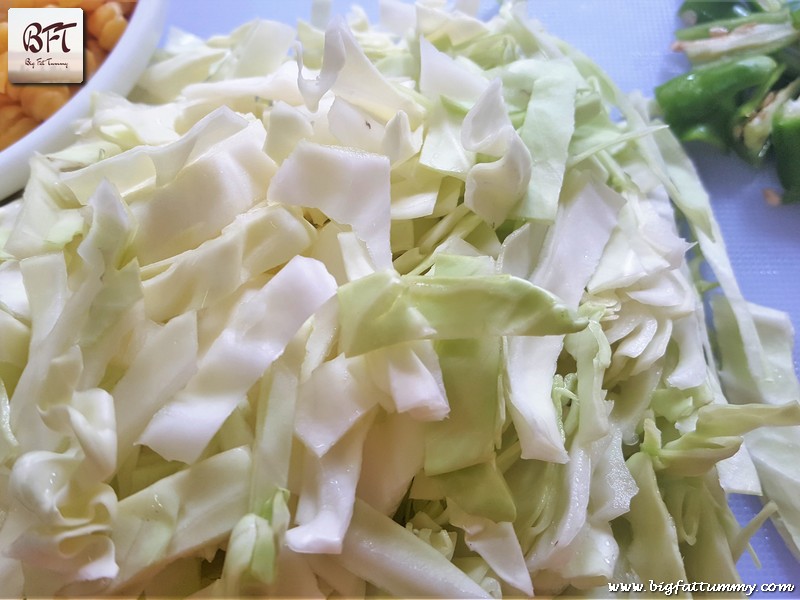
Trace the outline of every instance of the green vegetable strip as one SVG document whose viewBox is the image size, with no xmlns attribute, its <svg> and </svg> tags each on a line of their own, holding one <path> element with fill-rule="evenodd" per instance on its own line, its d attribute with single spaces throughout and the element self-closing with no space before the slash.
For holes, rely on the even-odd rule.
<svg viewBox="0 0 800 600">
<path fill-rule="evenodd" d="M 551 61 L 533 61 L 525 66 L 525 75 L 532 79 L 532 87 L 524 121 L 519 134 L 531 153 L 532 171 L 527 195 L 515 210 L 515 216 L 552 222 L 555 218 L 569 154 L 569 145 L 575 126 L 575 106 L 580 78 L 571 63 L 565 59 Z"/>
<path fill-rule="evenodd" d="M 477 337 L 508 335 L 547 335 L 577 331 L 585 327 L 585 321 L 574 316 L 554 295 L 524 280 L 506 275 L 466 278 L 439 276 L 410 276 L 402 278 L 389 271 L 368 276 L 338 288 L 339 303 L 344 309 L 341 316 L 341 334 L 344 351 L 349 355 L 357 355 L 382 346 L 415 339 L 463 339 Z M 451 310 L 452 302 L 457 299 L 460 307 L 458 313 Z"/>
<path fill-rule="evenodd" d="M 444 473 L 488 461 L 494 457 L 499 410 L 498 385 L 500 362 L 500 339 L 442 340 L 435 344 L 443 375 L 450 411 L 446 420 L 429 422 L 425 430 L 425 472 L 429 475 Z"/>
<path fill-rule="evenodd" d="M 342 565 L 379 588 L 397 597 L 436 597 L 487 598 L 491 596 L 432 547 L 423 542 L 412 533 L 357 499 L 351 526 L 345 539 L 342 553 L 336 558 Z M 414 577 L 407 577 L 408 572 L 416 573 Z"/>
<path fill-rule="evenodd" d="M 623 518 L 630 524 L 632 540 L 627 549 L 628 560 L 644 582 L 650 579 L 661 582 L 670 582 L 685 581 L 687 577 L 673 521 L 662 499 L 652 461 L 646 454 L 639 452 L 628 459 L 627 465 L 639 489 L 638 493 L 631 501 L 630 511 Z"/>
<path fill-rule="evenodd" d="M 170 561 L 198 550 L 226 535 L 238 520 L 238 515 L 246 514 L 249 475 L 252 463 L 248 448 L 238 448 L 217 455 L 156 483 L 121 502 L 118 508 L 117 525 L 113 535 L 118 555 L 123 567 L 111 591 L 139 594 L 133 590 L 142 589 L 148 577 Z"/>
</svg>

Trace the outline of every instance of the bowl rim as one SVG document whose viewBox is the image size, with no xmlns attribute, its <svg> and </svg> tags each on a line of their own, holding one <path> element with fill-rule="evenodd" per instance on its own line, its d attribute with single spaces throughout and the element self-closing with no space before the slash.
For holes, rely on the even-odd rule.
<svg viewBox="0 0 800 600">
<path fill-rule="evenodd" d="M 30 160 L 37 154 L 45 154 L 62 149 L 75 139 L 74 123 L 89 113 L 94 92 L 113 92 L 125 96 L 132 90 L 139 76 L 148 65 L 152 55 L 161 40 L 168 10 L 168 0 L 138 0 L 125 32 L 98 70 L 72 98 L 49 118 L 22 138 L 0 152 L 0 202 L 23 190 L 30 173 Z"/>
</svg>

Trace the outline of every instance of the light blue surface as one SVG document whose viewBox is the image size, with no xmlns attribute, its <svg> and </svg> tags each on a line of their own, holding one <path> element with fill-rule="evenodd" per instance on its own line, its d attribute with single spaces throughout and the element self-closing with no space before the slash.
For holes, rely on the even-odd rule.
<svg viewBox="0 0 800 600">
<path fill-rule="evenodd" d="M 800 323 L 800 205 L 777 207 L 766 206 L 761 190 L 778 187 L 774 174 L 770 170 L 755 171 L 734 157 L 725 157 L 705 147 L 694 147 L 690 152 L 710 193 L 741 288 L 748 300 L 788 312 L 796 328 Z M 640 91 L 650 96 L 654 87 L 685 69 L 686 61 L 668 50 L 678 21 L 675 16 L 679 0 L 530 0 L 531 13 L 542 21 L 548 29 L 588 54 L 606 70 L 624 91 Z M 258 16 L 295 24 L 297 19 L 310 17 L 311 0 L 172 0 L 167 23 L 201 36 L 228 32 L 246 21 Z M 752 597 L 800 597 L 800 564 L 789 554 L 772 525 L 768 524 L 755 535 L 753 545 L 762 563 L 759 570 L 747 555 L 738 564 L 746 583 L 794 583 L 797 591 L 793 594 L 757 594 Z M 736 496 L 731 502 L 741 520 L 746 520 L 758 510 L 758 500 Z M 377 0 L 358 2 L 374 20 L 378 16 Z M 335 0 L 333 6 L 334 13 L 345 13 L 352 2 Z M 795 366 L 798 362 L 800 345 L 795 342 Z M 490 10 L 493 2 L 483 1 L 484 10 Z"/>
</svg>

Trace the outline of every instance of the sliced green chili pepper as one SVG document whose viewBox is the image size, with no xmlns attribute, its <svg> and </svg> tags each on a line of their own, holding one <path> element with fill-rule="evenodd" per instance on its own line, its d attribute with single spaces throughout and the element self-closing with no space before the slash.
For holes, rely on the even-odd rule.
<svg viewBox="0 0 800 600">
<path fill-rule="evenodd" d="M 751 0 L 747 3 L 756 11 L 772 12 L 780 10 L 787 4 L 787 0 Z"/>
<path fill-rule="evenodd" d="M 766 107 L 768 103 L 767 98 L 771 96 L 773 103 L 777 95 L 774 90 L 786 68 L 782 65 L 778 64 L 770 76 L 751 92 L 748 99 L 743 102 L 735 112 L 731 121 L 732 131 L 734 138 L 734 150 L 751 164 L 758 164 L 764 159 L 770 146 L 769 131 L 764 135 L 758 136 L 753 134 L 752 127 L 749 135 L 744 135 L 748 124 L 761 113 L 767 120 L 770 112 Z M 781 100 L 782 103 L 788 96 L 788 91 Z M 773 108 L 773 114 L 777 107 Z"/>
<path fill-rule="evenodd" d="M 773 55 L 776 60 L 786 68 L 786 75 L 790 77 L 795 77 L 800 76 L 800 49 L 796 45 L 781 49 Z"/>
<path fill-rule="evenodd" d="M 800 0 L 684 0 L 678 14 L 688 26 L 678 30 L 673 50 L 682 52 L 696 66 L 686 74 L 676 77 L 655 89 L 655 96 L 665 120 L 682 141 L 700 141 L 712 144 L 726 151 L 732 150 L 752 164 L 758 165 L 768 157 L 775 159 L 778 177 L 784 189 L 783 202 L 800 202 L 800 62 Z"/>
<path fill-rule="evenodd" d="M 739 111 L 740 107 L 757 96 L 765 94 L 776 78 L 779 66 L 771 57 L 759 55 L 721 61 L 695 68 L 683 75 L 672 79 L 656 88 L 655 95 L 666 121 L 682 140 L 702 140 L 724 148 L 737 147 L 736 128 L 744 118 Z"/>
<path fill-rule="evenodd" d="M 722 19 L 726 19 L 750 15 L 752 10 L 748 2 L 731 2 L 715 0 L 686 0 L 681 6 L 679 10 L 679 17 L 688 25 L 693 25 Z"/>
<path fill-rule="evenodd" d="M 793 100 L 785 103 L 774 117 L 772 125 L 772 145 L 774 149 L 778 178 L 785 191 L 783 198 L 783 202 L 796 202 L 800 200 L 800 100 Z"/>
<path fill-rule="evenodd" d="M 748 115 L 746 121 L 741 129 L 741 134 L 736 136 L 741 139 L 741 145 L 746 158 L 753 164 L 759 164 L 766 156 L 768 151 L 771 147 L 771 134 L 774 117 L 781 109 L 784 104 L 796 96 L 800 90 L 800 79 L 796 79 L 782 88 L 772 88 L 761 102 L 756 110 L 750 111 L 740 110 L 741 114 Z"/>
<path fill-rule="evenodd" d="M 779 24 L 792 22 L 793 14 L 787 9 L 783 9 L 778 11 L 770 12 L 754 13 L 749 15 L 703 22 L 696 25 L 680 29 L 675 33 L 676 39 L 683 41 L 688 41 L 711 38 L 714 31 L 732 31 L 738 28 L 746 25 L 765 24 Z"/>
</svg>

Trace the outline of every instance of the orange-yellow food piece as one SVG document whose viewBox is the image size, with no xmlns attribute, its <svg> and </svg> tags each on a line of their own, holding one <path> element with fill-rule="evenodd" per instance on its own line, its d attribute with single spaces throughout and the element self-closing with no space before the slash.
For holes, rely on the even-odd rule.
<svg viewBox="0 0 800 600">
<path fill-rule="evenodd" d="M 26 115 L 38 121 L 43 121 L 50 117 L 68 101 L 70 97 L 70 91 L 66 85 L 26 85 L 20 87 L 20 105 Z"/>
<path fill-rule="evenodd" d="M 7 12 L 9 8 L 40 8 L 49 4 L 53 0 L 0 0 L 0 14 L 4 20 L 7 19 Z"/>
<path fill-rule="evenodd" d="M 95 10 L 103 4 L 105 0 L 57 0 L 58 6 L 65 8 L 82 8 L 86 12 L 90 12 Z"/>
<path fill-rule="evenodd" d="M 8 48 L 8 22 L 0 22 L 0 53 L 7 52 Z"/>
<path fill-rule="evenodd" d="M 9 128 L 19 120 L 25 117 L 24 113 L 19 105 L 15 104 L 6 106 L 0 107 L 0 131 L 3 131 Z"/>
<path fill-rule="evenodd" d="M 103 49 L 95 39 L 87 39 L 86 51 L 84 55 L 84 81 L 88 80 L 97 70 L 102 64 L 106 58 L 108 53 Z"/>
<path fill-rule="evenodd" d="M 104 4 L 88 16 L 87 27 L 89 31 L 98 41 L 101 47 L 106 50 L 113 48 L 127 27 L 127 20 L 123 14 L 122 8 L 117 1 L 111 1 Z"/>
<path fill-rule="evenodd" d="M 20 95 L 20 86 L 9 81 L 6 81 L 5 93 L 11 98 L 18 104 Z"/>
<path fill-rule="evenodd" d="M 117 0 L 121 7 L 123 14 L 127 17 L 129 17 L 133 11 L 136 5 L 136 0 Z"/>
<path fill-rule="evenodd" d="M 37 127 L 39 123 L 30 117 L 24 116 L 9 124 L 7 127 L 0 127 L 0 150 L 4 149 L 23 137 L 28 133 Z M 0 112 L 4 109 L 0 107 Z"/>
<path fill-rule="evenodd" d="M 35 120 L 26 116 L 18 105 L 10 105 L 6 106 L 0 106 L 0 150 L 5 148 L 22 137 L 35 128 L 38 124 Z"/>
<path fill-rule="evenodd" d="M 8 79 L 8 55 L 7 51 L 0 54 L 0 94 L 7 95 Z"/>
</svg>

